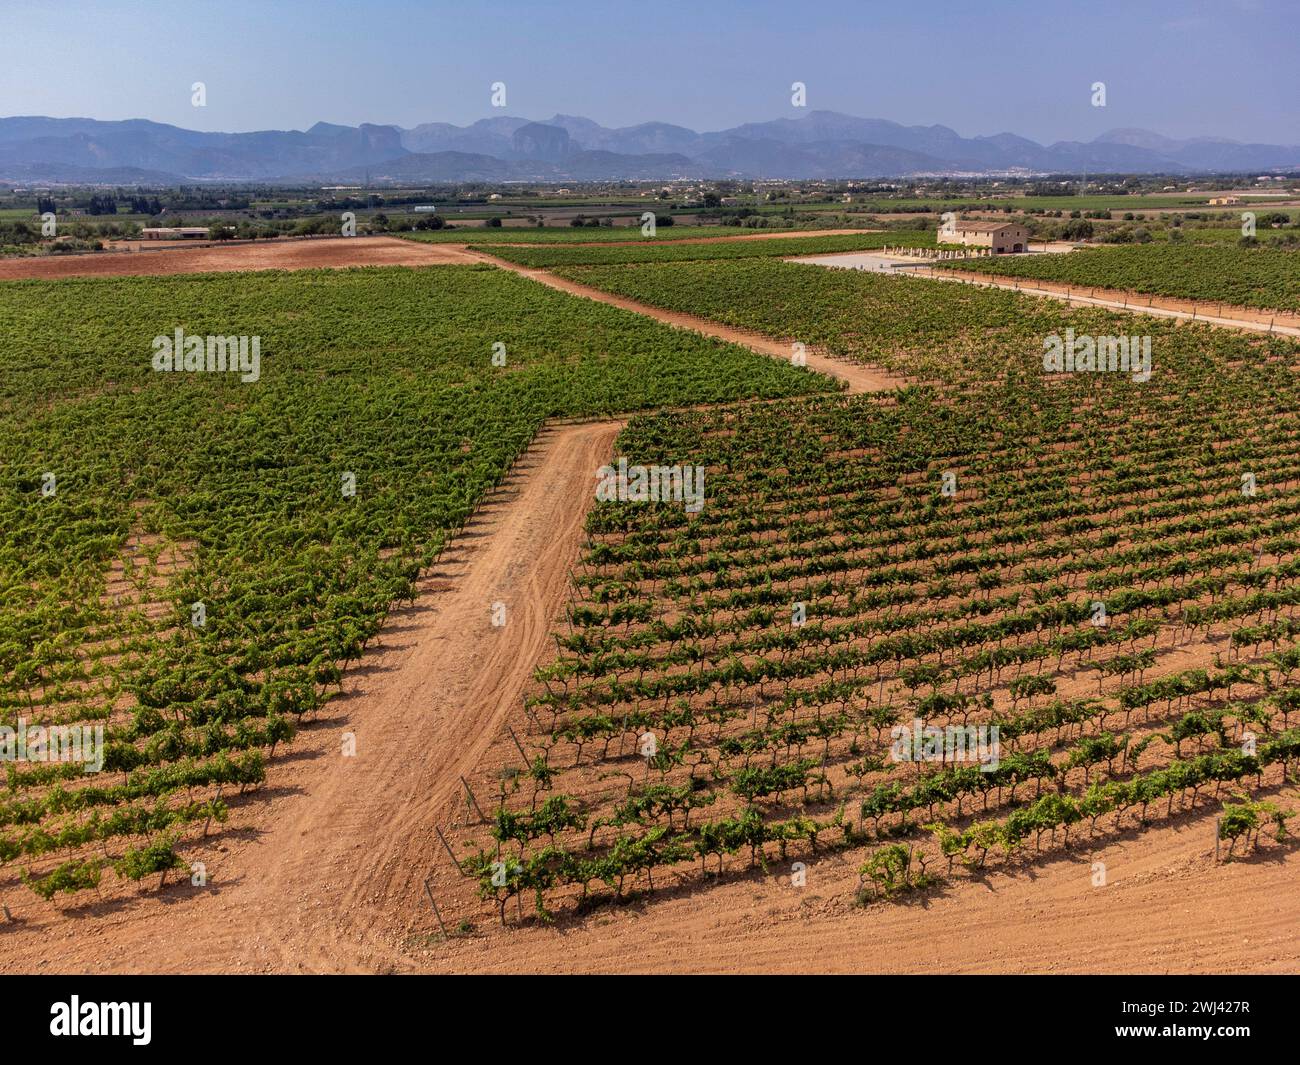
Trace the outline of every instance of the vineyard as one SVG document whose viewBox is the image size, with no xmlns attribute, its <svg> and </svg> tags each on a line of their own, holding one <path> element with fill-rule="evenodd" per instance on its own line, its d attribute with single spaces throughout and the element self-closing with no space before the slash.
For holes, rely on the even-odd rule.
<svg viewBox="0 0 1300 1065">
<path fill-rule="evenodd" d="M 414 582 L 550 418 L 834 391 L 826 378 L 612 308 L 568 297 L 498 269 L 460 266 L 17 283 L 0 286 L 0 329 L 5 335 L 0 405 L 0 725 L 17 731 L 55 726 L 103 726 L 102 771 L 90 774 L 81 762 L 7 759 L 0 801 L 0 890 L 11 906 L 99 887 L 108 870 L 125 883 L 185 867 L 205 854 L 298 731 L 339 688 L 344 670 L 358 662 L 394 605 L 414 598 Z M 156 373 L 152 339 L 185 334 L 258 337 L 261 361 L 255 383 L 229 372 Z"/>
<path fill-rule="evenodd" d="M 522 248 L 503 246 L 488 246 L 483 249 L 500 258 L 529 267 L 542 268 L 582 265 L 614 265 L 638 262 L 670 262 L 765 258 L 873 250 L 885 247 L 934 247 L 936 234 L 930 232 L 892 231 L 888 232 L 737 241 L 729 243 L 695 244 L 640 244 L 623 247 L 582 246 L 578 247 L 555 246 Z"/>
<path fill-rule="evenodd" d="M 1005 291 L 949 286 L 940 294 L 931 280 L 747 258 L 736 262 L 660 264 L 654 261 L 625 267 L 563 267 L 553 271 L 560 276 L 646 303 L 813 346 L 852 361 L 873 364 L 898 373 L 950 385 L 986 383 L 1009 364 L 1041 357 L 1043 337 L 1073 323 L 1082 332 L 1133 331 L 1131 320 L 1074 310 L 1066 314 L 1058 305 Z M 1166 328 L 1144 319 L 1143 330 Z"/>
<path fill-rule="evenodd" d="M 543 922 L 637 895 L 682 891 L 835 853 L 856 855 L 864 904 L 953 880 L 1028 869 L 1043 854 L 1101 847 L 1120 836 L 1202 811 L 1220 812 L 1223 849 L 1288 846 L 1300 752 L 1300 580 L 1297 346 L 1291 342 L 1065 308 L 1011 294 L 748 261 L 565 270 L 566 275 L 650 302 L 816 344 L 906 372 L 917 382 L 893 394 L 812 399 L 633 419 L 616 446 L 628 463 L 704 466 L 709 500 L 698 515 L 667 503 L 599 502 L 592 511 L 570 601 L 524 706 L 515 764 L 493 771 L 488 823 L 462 842 L 457 864 L 504 922 L 528 903 Z M 1044 376 L 1041 335 L 1068 324 L 1101 334 L 1135 330 L 1152 333 L 1156 374 L 1142 385 L 1118 375 Z M 945 737 L 996 737 L 977 761 L 931 739 L 931 728 Z"/>
<path fill-rule="evenodd" d="M 1125 289 L 1147 294 L 1227 303 L 1267 310 L 1300 311 L 1300 255 L 1294 250 L 1221 246 L 1186 247 L 1163 244 L 1080 250 L 1072 254 L 962 261 L 951 264 L 957 269 L 1104 288 Z"/>
<path fill-rule="evenodd" d="M 450 229 L 398 232 L 392 235 L 420 242 L 470 244 L 560 244 L 620 242 L 642 242 L 648 239 L 638 224 L 631 226 L 599 227 L 543 227 L 523 226 L 479 227 L 460 226 Z M 754 236 L 755 229 L 736 226 L 719 226 L 674 225 L 657 227 L 654 240 L 668 242 L 706 238 Z M 791 229 L 792 235 L 797 235 L 799 230 Z M 645 209 L 653 212 L 653 205 Z"/>
<path fill-rule="evenodd" d="M 548 421 L 632 414 L 613 455 L 638 468 L 705 469 L 704 503 L 572 500 L 590 513 L 566 594 L 530 686 L 465 783 L 466 804 L 437 851 L 436 896 L 464 926 L 568 920 L 608 904 L 686 894 L 834 859 L 858 871 L 853 903 L 871 907 L 999 874 L 1024 875 L 1062 853 L 1091 853 L 1162 826 L 1217 816 L 1224 854 L 1286 853 L 1300 751 L 1299 385 L 1295 342 L 1062 305 L 1010 292 L 781 262 L 786 240 L 720 245 L 493 250 L 597 288 L 889 370 L 907 381 L 894 392 L 848 396 L 817 374 L 483 265 L 21 283 L 0 286 L 0 324 L 9 334 L 0 422 L 4 535 L 0 543 L 0 725 L 103 725 L 102 773 L 69 763 L 8 761 L 0 806 L 0 893 L 11 908 L 78 906 L 150 877 L 162 885 L 232 839 L 295 746 L 436 560 Z M 1153 376 L 1043 374 L 1043 338 L 1068 328 L 1095 335 L 1149 334 Z M 174 331 L 260 337 L 262 360 L 256 385 L 226 373 L 155 373 L 150 339 Z"/>
</svg>

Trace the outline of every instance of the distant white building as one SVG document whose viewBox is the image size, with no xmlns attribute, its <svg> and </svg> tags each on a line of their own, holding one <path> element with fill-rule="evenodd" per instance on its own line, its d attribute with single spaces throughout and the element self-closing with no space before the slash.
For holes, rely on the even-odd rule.
<svg viewBox="0 0 1300 1065">
<path fill-rule="evenodd" d="M 204 239 L 208 238 L 210 230 L 206 227 L 157 227 L 142 229 L 142 238 L 148 240 Z"/>
</svg>

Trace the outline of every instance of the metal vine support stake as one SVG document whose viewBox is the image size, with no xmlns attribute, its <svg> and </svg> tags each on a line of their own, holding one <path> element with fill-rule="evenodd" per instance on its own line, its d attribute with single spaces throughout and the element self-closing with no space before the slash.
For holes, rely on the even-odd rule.
<svg viewBox="0 0 1300 1065">
<path fill-rule="evenodd" d="M 469 876 L 464 870 L 452 849 L 439 828 L 435 825 L 435 831 L 444 848 L 453 862 L 457 870 L 462 877 L 468 878 Z"/>
<path fill-rule="evenodd" d="M 468 802 L 473 808 L 482 822 L 487 822 L 488 818 L 483 813 L 470 786 L 463 776 L 460 776 L 460 780 L 465 790 Z"/>
<path fill-rule="evenodd" d="M 507 726 L 507 731 L 524 760 L 526 767 L 529 763 L 529 759 L 512 727 Z"/>
<path fill-rule="evenodd" d="M 427 877 L 424 881 L 425 890 L 434 913 L 444 937 L 449 938 L 449 934 L 438 909 L 430 886 L 430 882 Z"/>
<path fill-rule="evenodd" d="M 1216 817 L 1215 826 L 1215 862 L 1218 863 L 1220 859 L 1221 827 L 1221 817 Z"/>
</svg>

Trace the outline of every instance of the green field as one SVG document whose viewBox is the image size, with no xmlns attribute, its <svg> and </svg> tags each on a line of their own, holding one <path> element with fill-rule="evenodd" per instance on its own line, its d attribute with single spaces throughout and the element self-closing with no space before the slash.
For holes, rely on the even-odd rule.
<svg viewBox="0 0 1300 1065">
<path fill-rule="evenodd" d="M 513 243 L 599 243 L 621 241 L 646 241 L 640 227 L 504 227 L 479 227 L 395 233 L 391 235 L 424 242 L 441 243 L 483 243 L 490 244 Z M 734 226 L 692 226 L 657 227 L 655 241 L 670 241 L 706 237 L 745 236 L 774 231 Z M 791 228 L 791 235 L 798 235 L 799 229 Z"/>
<path fill-rule="evenodd" d="M 1191 244 L 1222 245 L 1235 246 L 1241 239 L 1242 235 L 1240 225 L 1208 227 L 1185 224 L 1180 227 L 1149 228 L 1154 238 L 1158 240 L 1169 240 L 1172 233 L 1181 233 L 1183 241 Z M 1277 235 L 1278 231 L 1263 228 L 1258 235 L 1261 242 L 1267 242 L 1271 236 Z"/>
<path fill-rule="evenodd" d="M 79 894 L 108 874 L 135 881 L 217 842 L 198 838 L 260 784 L 302 717 L 335 693 L 395 605 L 416 598 L 416 580 L 549 419 L 637 411 L 615 447 L 631 463 L 707 468 L 704 509 L 620 501 L 595 504 L 556 640 L 515 723 L 539 761 L 472 778 L 479 794 L 501 796 L 488 821 L 458 831 L 465 892 L 499 905 L 524 896 L 544 919 L 668 884 L 694 891 L 769 863 L 856 853 L 864 904 L 998 868 L 1015 873 L 1087 836 L 1102 843 L 1177 815 L 1222 814 L 1234 847 L 1243 823 L 1272 824 L 1269 802 L 1294 805 L 1300 661 L 1299 343 L 1081 307 L 1010 292 L 786 263 L 761 240 L 750 253 L 693 259 L 723 245 L 524 249 L 542 255 L 628 254 L 634 261 L 561 265 L 556 273 L 613 292 L 899 371 L 913 382 L 890 394 L 844 397 L 830 379 L 488 267 L 450 266 L 0 284 L 0 327 L 11 340 L 0 358 L 0 723 L 105 724 L 105 773 L 88 776 L 75 764 L 9 764 L 0 798 L 0 891 Z M 1153 375 L 1044 373 L 1045 339 L 1063 332 L 1149 337 Z M 153 370 L 153 338 L 185 333 L 259 336 L 259 378 Z M 890 730 L 918 720 L 999 728 L 998 766 L 899 761 Z M 1066 259 L 1172 251 L 1164 245 L 1071 253 Z M 650 731 L 657 749 L 643 758 L 626 750 Z"/>
<path fill-rule="evenodd" d="M 831 379 L 627 312 L 562 294 L 500 269 L 450 266 L 0 284 L 0 328 L 6 335 L 0 396 L 0 724 L 106 724 L 105 773 L 83 777 L 80 764 L 9 764 L 0 812 L 0 885 L 17 885 L 19 868 L 33 870 L 42 888 L 87 886 L 109 855 L 120 862 L 142 837 L 160 844 L 163 856 L 192 823 L 226 817 L 226 798 L 263 780 L 266 753 L 335 687 L 341 666 L 355 662 L 395 602 L 414 598 L 413 581 L 528 446 L 545 419 L 836 390 Z M 157 372 L 152 339 L 187 334 L 260 337 L 258 380 L 245 383 L 231 372 Z M 116 605 L 106 594 L 109 571 L 116 563 L 140 602 Z M 135 850 L 123 876 L 155 859 Z M 205 625 L 192 624 L 194 603 L 204 603 Z M 496 344 L 504 345 L 505 366 L 491 363 Z M 38 878 L 72 861 L 50 882 Z"/>
<path fill-rule="evenodd" d="M 1061 282 L 1084 286 L 1126 289 L 1149 294 L 1226 303 L 1267 310 L 1300 310 L 1300 250 L 1214 246 L 1190 247 L 1163 243 L 1078 250 L 1069 254 L 959 262 L 953 264 L 957 269 Z"/>
<path fill-rule="evenodd" d="M 484 248 L 497 257 L 527 266 L 540 268 L 579 265 L 612 265 L 637 262 L 664 262 L 783 257 L 878 249 L 888 246 L 931 247 L 935 246 L 935 232 L 892 231 L 885 233 L 870 233 L 816 237 L 744 240 L 727 243 L 705 244 L 640 244 L 624 247 L 543 247 L 517 248 L 498 246 Z"/>
<path fill-rule="evenodd" d="M 932 212 L 952 210 L 989 211 L 1009 206 L 1015 211 L 1040 210 L 1105 210 L 1123 212 L 1159 209 L 1206 209 L 1216 212 L 1222 211 L 1225 217 L 1240 212 L 1240 208 L 1209 208 L 1210 194 L 1168 194 L 1164 195 L 1087 195 L 1007 197 L 982 199 L 969 197 L 929 198 L 866 199 L 852 206 L 884 211 L 903 208 Z M 1276 198 L 1246 195 L 1242 198 L 1255 208 L 1273 202 Z"/>
<path fill-rule="evenodd" d="M 1031 366 L 1035 347 L 1041 353 L 1041 336 L 1063 328 L 1064 307 L 1051 301 L 1027 300 L 1013 292 L 949 286 L 949 293 L 936 294 L 937 281 L 747 258 L 740 261 L 559 268 L 555 273 L 614 293 L 784 339 L 825 348 L 832 354 L 932 380 L 960 384 L 991 372 L 982 362 L 992 356 L 997 366 L 1012 360 Z"/>
</svg>

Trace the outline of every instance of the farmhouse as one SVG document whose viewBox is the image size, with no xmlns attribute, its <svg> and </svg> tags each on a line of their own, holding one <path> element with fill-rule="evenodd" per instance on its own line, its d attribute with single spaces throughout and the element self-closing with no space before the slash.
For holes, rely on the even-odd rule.
<svg viewBox="0 0 1300 1065">
<path fill-rule="evenodd" d="M 970 246 L 990 248 L 995 253 L 1024 252 L 1028 249 L 1029 229 L 1022 224 L 1010 222 L 959 221 L 952 222 L 953 230 L 947 233 L 941 226 L 938 240 L 942 244 L 960 244 Z"/>
<path fill-rule="evenodd" d="M 1209 200 L 1209 205 L 1221 206 L 1238 205 L 1242 203 L 1241 197 L 1235 196 L 1222 196 L 1220 197 L 1214 197 Z"/>
<path fill-rule="evenodd" d="M 188 239 L 207 239 L 209 235 L 209 229 L 205 227 L 159 227 L 155 228 L 145 228 L 141 230 L 143 239 L 165 240 Z"/>
</svg>

